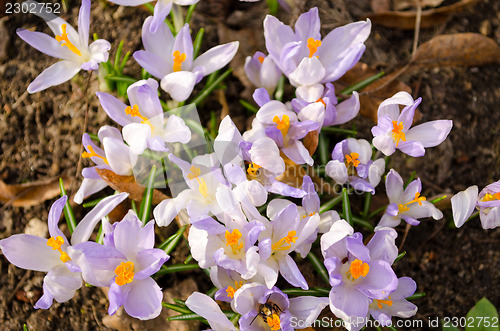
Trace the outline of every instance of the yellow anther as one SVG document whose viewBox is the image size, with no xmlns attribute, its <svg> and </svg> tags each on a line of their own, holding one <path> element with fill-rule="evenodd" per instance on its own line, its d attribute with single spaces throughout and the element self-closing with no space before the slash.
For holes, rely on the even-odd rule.
<svg viewBox="0 0 500 331">
<path fill-rule="evenodd" d="M 258 59 L 261 64 L 262 64 L 265 58 L 263 56 L 259 56 Z"/>
<path fill-rule="evenodd" d="M 322 99 L 324 98 L 320 98 L 315 102 L 321 102 L 326 108 L 326 104 L 324 100 Z"/>
<path fill-rule="evenodd" d="M 415 194 L 415 198 L 407 203 L 398 205 L 398 211 L 401 212 L 408 211 L 409 209 L 408 205 L 409 205 L 416 202 L 417 203 L 421 206 L 423 201 L 426 201 L 426 197 L 422 196 L 421 197 L 419 192 L 416 192 Z"/>
<path fill-rule="evenodd" d="M 309 58 L 311 58 L 316 52 L 318 48 L 319 47 L 320 47 L 322 43 L 321 40 L 316 40 L 313 38 L 308 38 L 307 41 L 307 46 L 309 49 Z"/>
<path fill-rule="evenodd" d="M 247 172 L 249 175 L 256 176 L 258 175 L 258 171 L 262 167 L 252 162 L 249 166 L 247 170 Z"/>
<path fill-rule="evenodd" d="M 236 280 L 234 289 L 232 286 L 228 286 L 226 290 L 227 295 L 232 299 L 233 298 L 236 291 L 243 286 L 243 281 L 237 282 Z"/>
<path fill-rule="evenodd" d="M 62 262 L 67 262 L 71 260 L 71 259 L 67 253 L 62 251 L 61 247 L 64 243 L 64 238 L 61 236 L 57 236 L 56 238 L 52 237 L 48 239 L 47 244 L 47 246 L 51 247 L 53 250 L 57 250 L 60 254 L 60 258 Z"/>
<path fill-rule="evenodd" d="M 203 178 L 197 178 L 198 184 L 199 182 L 199 187 L 198 189 L 200 193 L 205 198 L 207 198 L 209 195 L 207 185 Z"/>
<path fill-rule="evenodd" d="M 281 326 L 280 325 L 280 319 L 278 315 L 276 314 L 271 314 L 273 315 L 269 317 L 268 316 L 266 321 L 269 326 L 270 326 L 271 330 L 275 331 L 276 330 L 280 330 Z"/>
<path fill-rule="evenodd" d="M 176 50 L 173 54 L 173 71 L 176 72 L 181 71 L 182 64 L 186 59 L 186 54 L 184 53 L 180 53 L 180 51 Z"/>
<path fill-rule="evenodd" d="M 393 140 L 396 144 L 396 148 L 398 145 L 400 140 L 405 141 L 406 141 L 405 134 L 403 131 L 403 122 L 392 121 L 393 127 L 392 134 Z"/>
<path fill-rule="evenodd" d="M 352 262 L 351 263 L 349 270 L 346 274 L 351 274 L 352 278 L 357 279 L 362 276 L 366 277 L 369 271 L 369 265 L 366 263 L 358 259 L 357 259 Z"/>
<path fill-rule="evenodd" d="M 500 200 L 500 192 L 499 192 L 492 194 L 488 193 L 480 200 L 483 202 L 493 201 L 496 200 Z"/>
<path fill-rule="evenodd" d="M 132 282 L 134 278 L 134 263 L 130 261 L 126 262 L 121 262 L 120 265 L 115 268 L 115 272 L 116 276 L 115 281 L 117 285 L 121 286 Z"/>
<path fill-rule="evenodd" d="M 293 231 L 289 231 L 286 236 L 282 238 L 274 244 L 272 246 L 272 250 L 275 251 L 282 250 L 286 250 L 290 248 L 292 243 L 295 243 L 298 238 L 296 235 L 296 231 L 294 229 Z"/>
<path fill-rule="evenodd" d="M 273 122 L 277 124 L 277 128 L 281 131 L 283 137 L 285 137 L 287 135 L 290 125 L 290 123 L 289 116 L 285 114 L 285 115 L 282 116 L 282 119 L 280 119 L 277 115 L 273 117 Z"/>
<path fill-rule="evenodd" d="M 148 118 L 145 117 L 140 113 L 139 108 L 137 104 L 136 104 L 132 106 L 134 107 L 127 106 L 125 110 L 125 114 L 129 115 L 132 117 L 138 117 L 142 120 L 141 123 L 142 124 L 146 124 L 150 126 L 152 133 L 154 130 L 154 128 L 150 122 Z"/>
<path fill-rule="evenodd" d="M 191 166 L 190 169 L 190 173 L 188 173 L 187 178 L 191 180 L 197 178 L 199 175 L 200 177 L 201 172 L 200 168 L 193 166 Z"/>
<path fill-rule="evenodd" d="M 233 254 L 237 254 L 243 247 L 243 243 L 238 242 L 242 236 L 241 232 L 237 229 L 235 229 L 231 232 L 230 233 L 227 229 L 225 235 L 226 242 L 226 246 L 230 246 L 233 252 Z"/>
<path fill-rule="evenodd" d="M 71 51 L 77 55 L 81 57 L 81 53 L 79 49 L 68 39 L 68 35 L 66 31 L 67 25 L 68 24 L 63 24 L 61 25 L 62 33 L 60 36 L 56 34 L 55 39 L 59 42 L 63 42 L 60 46 L 65 46 Z"/>
<path fill-rule="evenodd" d="M 359 159 L 358 161 L 359 155 L 360 154 L 353 152 L 348 155 L 345 155 L 346 163 L 346 164 L 348 167 L 351 163 L 354 167 L 358 167 L 358 166 L 360 163 Z"/>
<path fill-rule="evenodd" d="M 109 165 L 109 164 L 108 160 L 104 157 L 96 153 L 93 149 L 92 145 L 88 145 L 85 147 L 91 152 L 83 152 L 82 154 L 82 158 L 86 158 L 97 157 L 102 159 L 105 163 Z"/>
<path fill-rule="evenodd" d="M 317 213 L 313 212 L 308 215 L 305 215 L 302 217 L 303 219 L 307 217 L 310 217 L 316 214 Z"/>
<path fill-rule="evenodd" d="M 383 304 L 384 304 L 390 307 L 391 305 L 392 307 L 393 302 L 390 297 L 389 295 L 388 299 L 390 300 L 379 300 L 375 299 L 376 302 L 379 309 L 383 309 L 382 303 Z"/>
</svg>

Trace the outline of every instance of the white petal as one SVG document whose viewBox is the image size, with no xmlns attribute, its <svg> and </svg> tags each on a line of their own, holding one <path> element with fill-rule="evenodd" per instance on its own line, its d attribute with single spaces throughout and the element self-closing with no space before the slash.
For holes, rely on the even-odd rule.
<svg viewBox="0 0 500 331">
<path fill-rule="evenodd" d="M 186 301 L 185 303 L 188 308 L 197 314 L 205 318 L 209 323 L 212 328 L 216 331 L 233 331 L 237 330 L 236 328 L 229 320 L 221 310 L 215 301 L 208 296 L 204 294 L 198 292 L 194 292 Z"/>
<path fill-rule="evenodd" d="M 326 174 L 333 179 L 339 184 L 343 184 L 347 181 L 348 177 L 348 173 L 345 164 L 337 160 L 332 160 L 327 163 L 326 168 Z"/>
<path fill-rule="evenodd" d="M 177 101 L 185 101 L 191 94 L 195 84 L 196 84 L 196 76 L 192 72 L 182 71 L 177 71 L 179 72 L 174 72 L 167 75 L 161 80 L 161 86 L 163 90 L 170 94 L 171 98 Z"/>
<path fill-rule="evenodd" d="M 478 187 L 475 185 L 468 188 L 464 191 L 459 192 L 451 198 L 451 201 L 454 221 L 457 228 L 460 228 L 470 216 L 473 212 L 477 203 L 478 193 Z"/>
<path fill-rule="evenodd" d="M 27 89 L 29 93 L 35 93 L 43 90 L 49 87 L 58 85 L 67 81 L 77 74 L 80 70 L 80 64 L 67 60 L 63 60 L 54 64 L 48 68 L 43 71 L 40 75 L 36 77 L 34 81 L 29 85 Z"/>
</svg>

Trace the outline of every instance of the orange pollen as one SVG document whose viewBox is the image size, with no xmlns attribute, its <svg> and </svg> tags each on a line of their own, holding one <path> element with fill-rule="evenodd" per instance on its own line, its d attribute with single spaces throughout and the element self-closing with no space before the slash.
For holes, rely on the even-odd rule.
<svg viewBox="0 0 500 331">
<path fill-rule="evenodd" d="M 68 24 L 62 24 L 61 26 L 62 32 L 60 36 L 56 34 L 55 39 L 59 42 L 63 41 L 63 43 L 59 45 L 64 46 L 65 46 L 71 51 L 77 55 L 81 57 L 81 53 L 79 49 L 68 39 L 68 35 L 66 31 L 67 25 Z"/>
<path fill-rule="evenodd" d="M 192 180 L 193 179 L 198 178 L 196 177 L 200 176 L 201 172 L 200 168 L 193 166 L 191 166 L 190 169 L 191 172 L 187 174 L 188 179 Z"/>
<path fill-rule="evenodd" d="M 391 298 L 390 297 L 390 295 L 388 298 L 389 300 L 379 300 L 375 299 L 375 300 L 377 303 L 377 305 L 379 309 L 383 309 L 382 303 L 383 304 L 384 304 L 390 307 L 391 305 L 392 307 L 393 301 L 389 299 Z"/>
<path fill-rule="evenodd" d="M 262 64 L 265 58 L 263 56 L 259 56 L 258 59 L 261 64 Z"/>
<path fill-rule="evenodd" d="M 129 115 L 132 117 L 138 117 L 142 120 L 141 123 L 142 124 L 146 124 L 150 126 L 152 133 L 154 130 L 154 128 L 150 122 L 149 119 L 140 114 L 138 105 L 136 103 L 133 107 L 127 106 L 125 110 L 125 114 Z"/>
<path fill-rule="evenodd" d="M 109 165 L 109 164 L 108 160 L 104 157 L 98 154 L 94 151 L 92 146 L 91 145 L 87 145 L 86 148 L 91 152 L 83 152 L 82 154 L 82 158 L 86 158 L 97 157 L 102 159 L 105 163 Z"/>
<path fill-rule="evenodd" d="M 318 48 L 319 47 L 320 47 L 322 43 L 321 40 L 316 40 L 313 38 L 308 38 L 307 41 L 307 46 L 309 49 L 309 58 L 311 58 L 316 52 Z"/>
<path fill-rule="evenodd" d="M 407 203 L 398 205 L 398 211 L 401 212 L 408 211 L 409 209 L 408 205 L 409 205 L 416 202 L 417 203 L 421 206 L 423 201 L 426 201 L 426 197 L 422 196 L 421 197 L 419 192 L 416 192 L 415 194 L 415 198 Z"/>
<path fill-rule="evenodd" d="M 235 229 L 231 232 L 230 233 L 227 229 L 225 235 L 226 242 L 226 246 L 230 246 L 233 252 L 233 254 L 237 254 L 243 247 L 243 243 L 238 242 L 242 236 L 241 232 L 237 229 Z"/>
<path fill-rule="evenodd" d="M 280 319 L 278 315 L 276 314 L 272 314 L 272 316 L 267 318 L 266 323 L 270 326 L 271 330 L 275 331 L 276 330 L 280 330 Z"/>
<path fill-rule="evenodd" d="M 485 202 L 497 200 L 500 200 L 500 192 L 499 192 L 492 194 L 488 193 L 480 200 L 484 202 Z"/>
<path fill-rule="evenodd" d="M 258 165 L 252 162 L 249 166 L 247 170 L 247 172 L 249 175 L 256 176 L 258 171 L 261 167 Z"/>
<path fill-rule="evenodd" d="M 403 128 L 403 122 L 392 121 L 393 126 L 392 135 L 393 139 L 396 144 L 396 148 L 398 145 L 400 140 L 405 141 L 406 141 L 405 134 L 406 133 L 402 132 Z"/>
<path fill-rule="evenodd" d="M 320 98 L 315 102 L 321 102 L 326 108 L 326 104 L 325 101 L 321 98 Z"/>
<path fill-rule="evenodd" d="M 130 261 L 126 262 L 121 262 L 119 266 L 116 267 L 115 272 L 116 276 L 115 281 L 117 285 L 121 286 L 132 282 L 134 278 L 134 263 Z"/>
<path fill-rule="evenodd" d="M 302 217 L 303 219 L 307 217 L 310 217 L 316 214 L 317 213 L 313 212 L 308 215 L 305 215 Z"/>
<path fill-rule="evenodd" d="M 178 51 L 174 51 L 173 56 L 173 71 L 176 72 L 181 71 L 182 64 L 186 59 L 186 54 L 184 53 L 180 53 L 180 51 L 176 50 Z"/>
<path fill-rule="evenodd" d="M 296 232 L 294 229 L 293 231 L 289 231 L 287 235 L 272 245 L 272 249 L 273 251 L 282 250 L 286 250 L 290 248 L 291 248 L 291 243 L 295 243 L 298 237 L 296 236 Z"/>
<path fill-rule="evenodd" d="M 53 250 L 57 250 L 61 254 L 60 258 L 62 262 L 67 262 L 71 260 L 67 253 L 62 251 L 61 247 L 64 243 L 64 240 L 62 236 L 58 236 L 55 238 L 53 237 L 49 238 L 47 242 L 47 246 L 51 247 Z"/>
<path fill-rule="evenodd" d="M 346 273 L 350 273 L 353 278 L 357 279 L 362 276 L 366 277 L 369 271 L 369 265 L 366 263 L 358 259 L 355 259 L 351 264 L 348 272 Z"/>
<path fill-rule="evenodd" d="M 242 281 L 239 282 L 235 281 L 235 287 L 233 288 L 232 286 L 228 286 L 226 290 L 227 294 L 231 299 L 234 298 L 234 295 L 237 290 L 243 286 L 244 282 Z"/>
<path fill-rule="evenodd" d="M 290 123 L 289 116 L 285 114 L 285 115 L 282 116 L 282 119 L 280 119 L 277 115 L 273 117 L 273 122 L 277 124 L 277 127 L 281 132 L 284 138 L 287 134 L 290 126 Z"/>
<path fill-rule="evenodd" d="M 360 154 L 353 152 L 348 155 L 345 155 L 346 160 L 346 164 L 348 167 L 351 163 L 354 167 L 358 167 L 360 163 L 359 159 L 358 161 L 359 155 Z"/>
</svg>

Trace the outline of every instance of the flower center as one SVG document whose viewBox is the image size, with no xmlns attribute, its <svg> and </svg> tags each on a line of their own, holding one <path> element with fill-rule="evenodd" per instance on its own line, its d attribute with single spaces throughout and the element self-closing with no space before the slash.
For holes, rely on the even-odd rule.
<svg viewBox="0 0 500 331">
<path fill-rule="evenodd" d="M 234 297 L 234 295 L 237 290 L 243 286 L 243 281 L 237 282 L 236 280 L 234 289 L 232 286 L 228 286 L 226 290 L 228 297 L 230 297 L 232 300 Z"/>
<path fill-rule="evenodd" d="M 419 192 L 416 192 L 415 194 L 415 198 L 409 202 L 404 204 L 399 204 L 398 207 L 398 211 L 401 212 L 408 211 L 409 209 L 408 205 L 409 205 L 416 202 L 421 206 L 422 206 L 422 202 L 426 200 L 426 197 L 422 196 L 421 197 Z"/>
<path fill-rule="evenodd" d="M 178 50 L 173 52 L 173 71 L 176 72 L 181 71 L 182 64 L 186 59 L 186 55 L 185 53 L 181 53 Z"/>
<path fill-rule="evenodd" d="M 321 102 L 322 103 L 325 108 L 326 106 L 326 104 L 324 100 L 322 99 L 324 98 L 320 98 L 315 102 Z"/>
<path fill-rule="evenodd" d="M 47 246 L 51 247 L 53 250 L 57 250 L 61 254 L 60 257 L 61 261 L 65 263 L 71 260 L 67 253 L 62 251 L 61 247 L 64 243 L 64 240 L 62 236 L 57 236 L 56 238 L 52 237 L 49 238 L 47 242 Z"/>
<path fill-rule="evenodd" d="M 121 286 L 132 282 L 134 278 L 134 263 L 130 261 L 126 261 L 128 262 L 121 262 L 119 266 L 116 267 L 115 272 L 116 276 L 115 281 L 117 285 Z"/>
<path fill-rule="evenodd" d="M 357 259 L 352 262 L 348 271 L 346 274 L 351 274 L 352 278 L 357 279 L 362 276 L 362 277 L 366 277 L 369 271 L 369 267 L 368 263 L 366 263 L 358 259 Z"/>
<path fill-rule="evenodd" d="M 262 64 L 265 58 L 263 56 L 259 56 L 258 59 L 261 64 Z"/>
<path fill-rule="evenodd" d="M 200 177 L 201 172 L 200 168 L 193 166 L 191 166 L 190 169 L 191 172 L 187 174 L 188 179 L 192 180 L 193 179 L 198 177 L 199 175 Z"/>
<path fill-rule="evenodd" d="M 309 58 L 311 58 L 316 52 L 318 48 L 319 47 L 320 47 L 322 43 L 321 40 L 316 40 L 313 38 L 308 38 L 307 41 L 307 46 L 309 49 Z"/>
<path fill-rule="evenodd" d="M 293 231 L 289 231 L 287 235 L 272 245 L 272 250 L 275 251 L 287 250 L 291 247 L 291 243 L 295 243 L 298 237 L 296 236 L 296 232 L 294 229 Z"/>
<path fill-rule="evenodd" d="M 132 117 L 138 117 L 142 120 L 141 123 L 142 124 L 146 124 L 150 126 L 152 132 L 154 131 L 154 127 L 153 126 L 150 122 L 148 118 L 144 117 L 139 111 L 139 108 L 137 104 L 136 104 L 132 106 L 134 107 L 127 106 L 125 110 L 125 114 L 129 115 Z"/>
<path fill-rule="evenodd" d="M 383 309 L 382 303 L 383 304 L 384 304 L 390 307 L 391 305 L 392 307 L 393 302 L 390 297 L 389 295 L 388 299 L 390 300 L 381 300 L 375 299 L 374 301 L 376 302 L 379 309 Z"/>
<path fill-rule="evenodd" d="M 500 200 L 500 192 L 499 192 L 492 194 L 488 193 L 480 200 L 483 202 L 493 201 L 496 200 Z"/>
<path fill-rule="evenodd" d="M 249 166 L 247 170 L 247 172 L 249 175 L 254 177 L 259 175 L 259 169 L 262 167 L 252 162 Z"/>
<path fill-rule="evenodd" d="M 56 34 L 55 39 L 59 42 L 63 41 L 62 42 L 64 43 L 60 44 L 61 46 L 65 46 L 76 55 L 81 56 L 81 53 L 79 49 L 68 39 L 68 35 L 66 31 L 67 25 L 68 24 L 63 24 L 61 25 L 62 33 L 60 36 Z"/>
<path fill-rule="evenodd" d="M 353 152 L 347 155 L 346 153 L 345 157 L 346 161 L 346 166 L 348 167 L 351 163 L 354 167 L 358 167 L 358 166 L 360 163 L 359 159 L 358 161 L 359 155 L 360 154 Z"/>
<path fill-rule="evenodd" d="M 242 236 L 241 232 L 237 229 L 235 229 L 231 232 L 230 233 L 227 229 L 225 235 L 226 242 L 226 246 L 230 246 L 233 253 L 234 254 L 238 254 L 239 252 L 243 247 L 243 243 L 238 242 Z"/>
<path fill-rule="evenodd" d="M 276 314 L 272 314 L 272 316 L 268 317 L 267 318 L 266 323 L 270 326 L 271 330 L 275 331 L 276 330 L 280 330 L 280 319 L 278 315 Z"/>
<path fill-rule="evenodd" d="M 405 141 L 406 141 L 405 134 L 406 133 L 402 132 L 403 128 L 403 122 L 392 121 L 393 126 L 392 135 L 393 140 L 396 144 L 396 148 L 398 145 L 400 140 Z"/>
<path fill-rule="evenodd" d="M 201 175 L 201 170 L 199 167 L 191 166 L 190 169 L 191 172 L 187 174 L 188 179 L 193 180 L 191 179 L 195 179 L 198 183 L 198 189 L 200 193 L 206 199 L 209 195 L 207 185 L 203 178 L 198 177 Z"/>
<path fill-rule="evenodd" d="M 82 158 L 86 158 L 97 157 L 101 159 L 107 164 L 109 165 L 109 164 L 108 160 L 104 157 L 96 153 L 93 149 L 92 145 L 88 145 L 85 147 L 91 152 L 83 152 L 82 154 Z"/>
<path fill-rule="evenodd" d="M 290 125 L 290 123 L 289 116 L 285 114 L 285 115 L 282 116 L 282 119 L 280 119 L 277 115 L 273 117 L 273 122 L 277 124 L 277 128 L 281 131 L 283 137 L 285 137 L 287 135 Z"/>
</svg>

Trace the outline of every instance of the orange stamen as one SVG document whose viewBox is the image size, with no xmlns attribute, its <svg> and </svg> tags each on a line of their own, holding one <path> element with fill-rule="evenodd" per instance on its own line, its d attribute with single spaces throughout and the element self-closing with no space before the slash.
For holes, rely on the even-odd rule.
<svg viewBox="0 0 500 331">
<path fill-rule="evenodd" d="M 400 140 L 405 141 L 406 141 L 405 134 L 402 130 L 403 130 L 403 122 L 392 121 L 393 126 L 392 135 L 393 139 L 396 144 L 396 148 L 398 145 Z"/>
<path fill-rule="evenodd" d="M 357 279 L 362 276 L 362 277 L 366 277 L 369 271 L 369 265 L 366 263 L 358 259 L 357 259 L 352 262 L 351 263 L 349 270 L 347 273 L 351 275 L 354 279 Z"/>
<path fill-rule="evenodd" d="M 134 278 L 134 263 L 130 261 L 126 262 L 121 262 L 121 264 L 120 265 L 116 267 L 115 272 L 116 276 L 115 281 L 117 285 L 122 286 L 124 285 L 132 282 Z"/>
<path fill-rule="evenodd" d="M 173 71 L 176 72 L 181 71 L 182 64 L 186 59 L 186 54 L 184 53 L 180 53 L 180 51 L 176 50 L 173 54 L 174 59 L 173 60 L 174 64 L 173 65 Z"/>
<path fill-rule="evenodd" d="M 321 40 L 316 40 L 313 38 L 308 38 L 307 41 L 307 46 L 309 49 L 309 58 L 311 58 L 316 52 L 318 48 L 319 47 L 320 47 L 322 43 Z"/>
<path fill-rule="evenodd" d="M 59 42 L 63 42 L 60 46 L 65 46 L 71 51 L 77 55 L 81 57 L 81 53 L 79 49 L 68 39 L 68 35 L 66 31 L 67 25 L 68 24 L 62 24 L 61 26 L 62 32 L 60 36 L 56 34 L 55 39 Z"/>
<path fill-rule="evenodd" d="M 358 161 L 359 155 L 360 154 L 353 152 L 348 155 L 345 155 L 346 160 L 346 164 L 348 167 L 351 163 L 354 167 L 358 167 L 360 163 L 359 159 Z"/>
<path fill-rule="evenodd" d="M 83 152 L 82 154 L 82 158 L 86 158 L 97 157 L 102 159 L 105 163 L 109 165 L 109 164 L 108 160 L 104 157 L 96 153 L 93 149 L 92 145 L 87 145 L 87 149 L 91 152 Z"/>
</svg>

